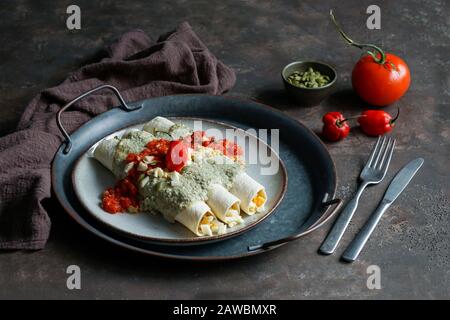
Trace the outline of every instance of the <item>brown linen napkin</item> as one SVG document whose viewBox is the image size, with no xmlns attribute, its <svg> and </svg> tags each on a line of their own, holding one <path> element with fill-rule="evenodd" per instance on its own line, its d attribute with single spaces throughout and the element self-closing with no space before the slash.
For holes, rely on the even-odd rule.
<svg viewBox="0 0 450 320">
<path fill-rule="evenodd" d="M 186 93 L 222 94 L 235 84 L 235 76 L 234 71 L 216 59 L 195 34 L 188 23 L 183 22 L 176 30 L 161 37 L 154 45 L 142 30 L 137 30 L 126 33 L 108 49 L 107 57 L 98 62 L 83 67 L 76 71 L 58 86 L 44 90 L 30 102 L 22 116 L 16 132 L 0 138 L 0 249 L 40 249 L 44 247 L 49 236 L 50 228 L 50 220 L 41 202 L 51 196 L 51 162 L 62 141 L 62 137 L 56 125 L 55 114 L 66 103 L 80 94 L 101 84 L 110 84 L 117 87 L 126 101 L 135 101 L 158 96 Z M 86 121 L 119 103 L 110 91 L 100 91 L 80 101 L 62 116 L 63 123 L 70 133 Z"/>
</svg>

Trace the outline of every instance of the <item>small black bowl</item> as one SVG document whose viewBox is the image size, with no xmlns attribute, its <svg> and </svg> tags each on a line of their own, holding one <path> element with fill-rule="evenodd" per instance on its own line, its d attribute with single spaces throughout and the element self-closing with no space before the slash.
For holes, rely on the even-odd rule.
<svg viewBox="0 0 450 320">
<path fill-rule="evenodd" d="M 318 104 L 332 92 L 332 88 L 336 82 L 337 78 L 337 74 L 334 68 L 327 64 L 321 62 L 311 61 L 297 61 L 289 64 L 284 67 L 281 73 L 285 88 L 292 97 L 298 102 L 305 106 L 313 106 Z M 303 72 L 309 69 L 310 67 L 324 75 L 326 75 L 330 78 L 330 82 L 326 85 L 318 88 L 303 88 L 295 86 L 288 82 L 287 79 L 294 71 Z"/>
</svg>

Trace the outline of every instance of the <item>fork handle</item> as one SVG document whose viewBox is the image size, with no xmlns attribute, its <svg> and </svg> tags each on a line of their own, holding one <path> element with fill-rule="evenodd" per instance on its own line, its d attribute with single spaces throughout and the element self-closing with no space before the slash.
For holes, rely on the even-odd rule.
<svg viewBox="0 0 450 320">
<path fill-rule="evenodd" d="M 383 202 L 377 207 L 375 212 L 372 214 L 363 227 L 350 244 L 344 252 L 342 256 L 342 259 L 348 262 L 352 262 L 355 261 L 365 245 L 383 215 L 389 207 L 391 203 Z"/>
<path fill-rule="evenodd" d="M 336 220 L 331 230 L 324 241 L 319 250 L 322 254 L 332 254 L 335 250 L 346 229 L 348 226 L 358 205 L 359 199 L 362 193 L 367 185 L 367 183 L 362 183 L 359 187 L 357 192 L 353 198 L 349 201 L 339 216 Z"/>
</svg>

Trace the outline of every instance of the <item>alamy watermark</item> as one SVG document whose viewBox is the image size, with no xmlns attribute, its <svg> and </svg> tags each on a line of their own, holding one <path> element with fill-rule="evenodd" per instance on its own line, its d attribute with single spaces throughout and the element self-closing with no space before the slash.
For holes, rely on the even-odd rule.
<svg viewBox="0 0 450 320">
<path fill-rule="evenodd" d="M 380 29 L 381 29 L 381 10 L 379 6 L 377 5 L 371 5 L 367 7 L 366 12 L 366 13 L 371 15 L 367 18 L 366 25 L 369 30 Z"/>
<path fill-rule="evenodd" d="M 81 10 L 79 6 L 77 5 L 69 5 L 66 10 L 66 13 L 70 15 L 66 18 L 66 25 L 67 29 L 72 30 L 77 30 L 81 29 Z"/>
<path fill-rule="evenodd" d="M 69 275 L 66 281 L 66 285 L 69 290 L 80 290 L 81 288 L 81 270 L 79 266 L 77 265 L 69 265 L 66 270 L 66 273 L 69 274 Z"/>
<path fill-rule="evenodd" d="M 204 131 L 207 137 L 214 137 L 215 141 L 226 140 L 227 142 L 236 144 L 243 150 L 245 150 L 243 157 L 245 159 L 245 163 L 250 165 L 257 164 L 260 166 L 260 175 L 273 175 L 277 173 L 279 169 L 279 160 L 278 156 L 280 148 L 279 142 L 280 136 L 279 129 L 249 129 L 245 130 L 241 129 L 235 129 L 229 128 L 225 129 L 225 134 L 221 129 L 212 128 L 204 129 L 203 122 L 200 120 L 195 120 L 193 127 L 194 132 L 199 131 Z"/>
<path fill-rule="evenodd" d="M 375 289 L 380 290 L 381 288 L 381 270 L 379 266 L 375 265 L 371 265 L 367 267 L 366 273 L 369 274 L 368 279 L 367 277 L 366 285 L 369 290 L 373 290 Z"/>
</svg>

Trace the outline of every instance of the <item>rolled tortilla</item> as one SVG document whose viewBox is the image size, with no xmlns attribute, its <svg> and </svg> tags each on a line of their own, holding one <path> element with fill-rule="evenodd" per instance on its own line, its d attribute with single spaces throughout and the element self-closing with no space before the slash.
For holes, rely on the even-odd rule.
<svg viewBox="0 0 450 320">
<path fill-rule="evenodd" d="M 183 124 L 179 123 L 175 123 L 163 117 L 156 117 L 144 125 L 143 130 L 150 133 L 154 135 L 158 138 L 170 139 L 177 140 L 189 136 L 193 132 L 191 128 Z"/>
<path fill-rule="evenodd" d="M 236 225 L 245 222 L 240 215 L 240 200 L 221 185 L 217 184 L 212 184 L 208 191 L 208 198 L 207 203 L 213 211 L 217 218 L 224 222 L 230 227 L 232 227 Z"/>
<path fill-rule="evenodd" d="M 205 202 L 201 201 L 196 201 L 186 208 L 176 215 L 175 220 L 182 224 L 198 236 L 209 236 L 218 235 L 222 234 L 226 232 L 226 227 L 223 223 L 219 222 L 213 213 L 210 208 Z"/>
<path fill-rule="evenodd" d="M 236 176 L 231 189 L 230 192 L 240 199 L 241 203 L 240 204 L 243 211 L 249 215 L 251 215 L 257 212 L 264 210 L 264 206 L 267 199 L 267 197 L 264 186 L 263 186 L 249 176 L 245 172 L 241 172 Z"/>
<path fill-rule="evenodd" d="M 175 123 L 163 117 L 158 116 L 153 119 L 145 124 L 143 128 L 143 130 L 153 134 L 155 134 L 158 132 L 168 133 L 170 129 Z"/>
<path fill-rule="evenodd" d="M 145 146 L 146 143 L 154 138 L 154 136 L 144 131 L 136 129 L 130 129 L 125 132 L 121 138 L 115 136 L 111 138 L 101 140 L 95 147 L 93 153 L 93 157 L 100 162 L 111 171 L 113 171 L 115 162 L 124 160 L 128 154 L 132 152 L 136 153 L 141 151 Z M 135 143 L 130 143 L 130 140 L 135 140 Z"/>
<path fill-rule="evenodd" d="M 131 152 L 136 153 L 146 146 L 144 145 L 149 141 L 155 137 L 151 134 L 144 131 L 130 131 L 120 139 L 115 137 L 112 139 L 104 139 L 96 146 L 93 152 L 93 156 L 101 163 L 118 177 L 124 174 L 123 166 L 125 157 Z M 210 207 L 204 201 L 196 201 L 176 215 L 174 220 L 179 222 L 193 232 L 198 236 L 209 236 L 222 234 L 226 232 L 226 225 L 220 222 L 214 214 Z"/>
<path fill-rule="evenodd" d="M 116 151 L 117 146 L 120 140 L 121 139 L 119 139 L 115 137 L 114 138 L 106 140 L 107 139 L 102 140 L 96 147 L 93 154 L 94 158 L 97 160 L 104 166 L 111 171 L 113 167 L 114 155 Z"/>
</svg>

